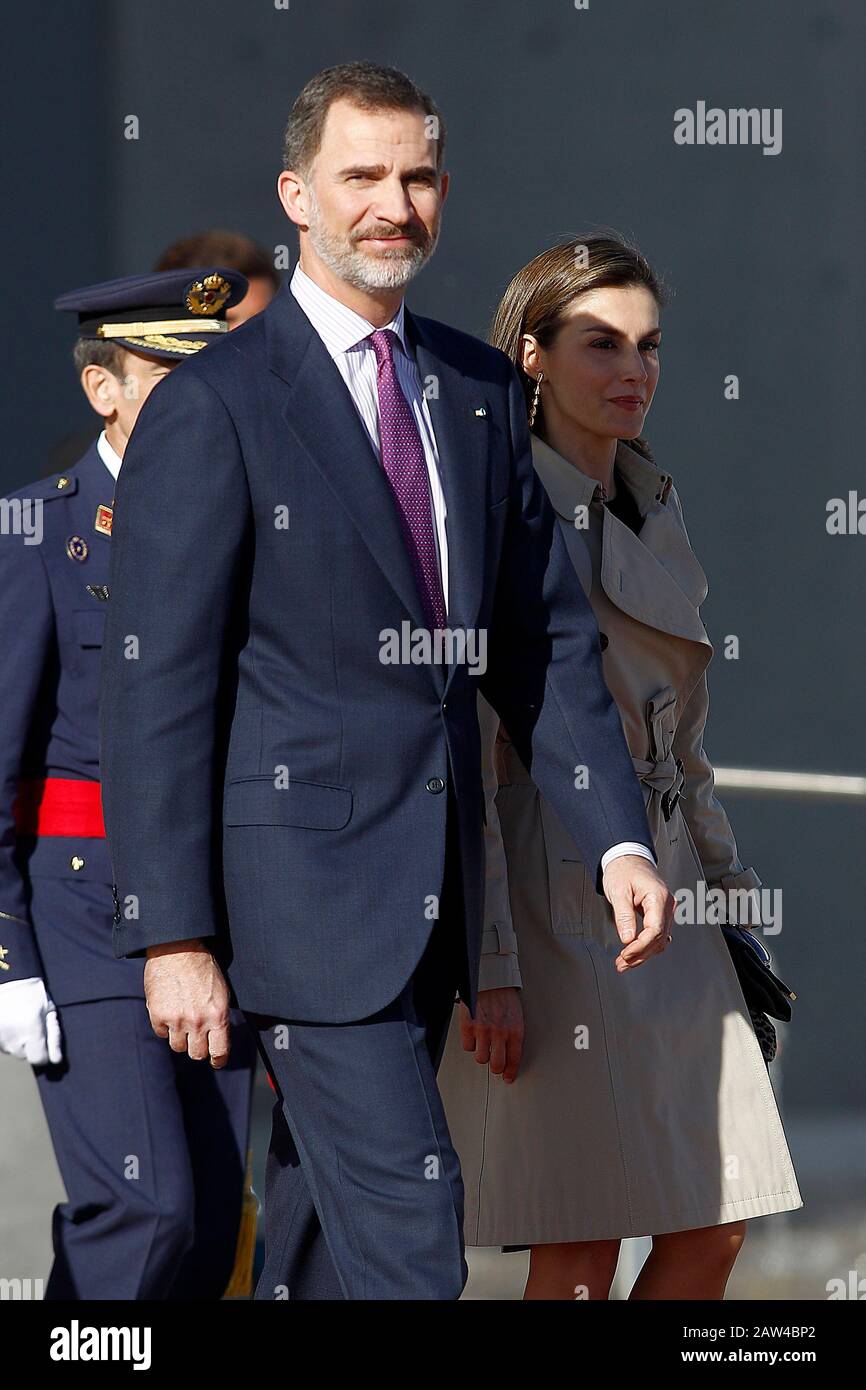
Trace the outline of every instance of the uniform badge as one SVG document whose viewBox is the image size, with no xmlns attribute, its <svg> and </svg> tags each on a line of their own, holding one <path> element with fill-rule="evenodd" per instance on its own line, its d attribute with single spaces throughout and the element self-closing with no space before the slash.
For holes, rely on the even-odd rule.
<svg viewBox="0 0 866 1390">
<path fill-rule="evenodd" d="M 187 290 L 185 298 L 186 307 L 192 314 L 202 316 L 211 316 L 219 312 L 231 294 L 231 286 L 224 277 L 216 273 L 212 273 L 203 279 L 192 282 Z"/>
<path fill-rule="evenodd" d="M 112 531 L 113 507 L 103 504 L 99 504 L 97 508 L 94 524 L 94 529 L 99 533 L 110 537 Z"/>
<path fill-rule="evenodd" d="M 66 542 L 66 552 L 69 557 L 78 562 L 82 562 L 86 560 L 88 553 L 88 547 L 86 541 L 81 537 L 77 535 L 71 535 Z"/>
</svg>

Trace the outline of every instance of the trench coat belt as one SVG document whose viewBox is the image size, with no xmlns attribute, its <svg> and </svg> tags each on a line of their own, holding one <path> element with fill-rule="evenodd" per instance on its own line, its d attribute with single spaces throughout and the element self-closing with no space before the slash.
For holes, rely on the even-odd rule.
<svg viewBox="0 0 866 1390">
<path fill-rule="evenodd" d="M 684 785 L 684 769 L 682 759 L 670 757 L 663 760 L 653 761 L 631 758 L 638 779 L 661 794 L 662 810 L 666 820 L 670 820 L 682 793 Z"/>
</svg>

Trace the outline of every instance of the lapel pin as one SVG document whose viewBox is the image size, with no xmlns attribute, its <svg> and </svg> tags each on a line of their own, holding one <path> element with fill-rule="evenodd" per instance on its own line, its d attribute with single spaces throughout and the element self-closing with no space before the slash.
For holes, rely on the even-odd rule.
<svg viewBox="0 0 866 1390">
<path fill-rule="evenodd" d="M 94 529 L 99 533 L 110 537 L 112 530 L 113 508 L 105 504 L 99 504 L 97 508 L 94 524 Z"/>
<path fill-rule="evenodd" d="M 487 413 L 486 408 L 482 407 L 475 408 L 475 415 L 482 418 L 486 417 Z"/>
</svg>

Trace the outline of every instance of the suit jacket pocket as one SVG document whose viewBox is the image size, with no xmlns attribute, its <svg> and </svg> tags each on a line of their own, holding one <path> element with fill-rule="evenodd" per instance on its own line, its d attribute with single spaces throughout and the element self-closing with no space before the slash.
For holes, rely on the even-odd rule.
<svg viewBox="0 0 866 1390">
<path fill-rule="evenodd" d="M 353 794 L 349 788 L 292 779 L 286 786 L 278 786 L 271 774 L 230 780 L 225 787 L 224 821 L 227 826 L 262 825 L 275 826 L 279 825 L 328 830 L 341 829 L 347 824 L 352 814 Z"/>
</svg>

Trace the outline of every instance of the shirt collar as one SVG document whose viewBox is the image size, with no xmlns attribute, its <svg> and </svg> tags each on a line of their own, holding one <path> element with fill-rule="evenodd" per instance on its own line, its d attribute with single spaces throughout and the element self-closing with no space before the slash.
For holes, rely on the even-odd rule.
<svg viewBox="0 0 866 1390">
<path fill-rule="evenodd" d="M 290 282 L 291 291 L 322 340 L 332 359 L 356 346 L 375 331 L 375 326 L 319 286 L 303 270 L 297 263 Z M 396 335 L 404 352 L 410 355 L 405 332 L 405 302 L 401 299 L 397 313 L 385 327 L 391 329 Z"/>
<path fill-rule="evenodd" d="M 116 482 L 123 461 L 108 441 L 104 429 L 96 440 L 96 447 L 100 457 Z"/>
</svg>

